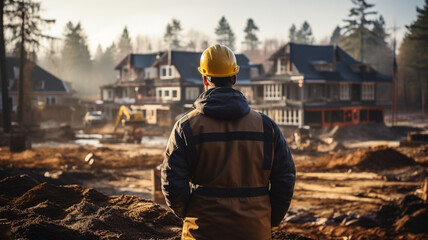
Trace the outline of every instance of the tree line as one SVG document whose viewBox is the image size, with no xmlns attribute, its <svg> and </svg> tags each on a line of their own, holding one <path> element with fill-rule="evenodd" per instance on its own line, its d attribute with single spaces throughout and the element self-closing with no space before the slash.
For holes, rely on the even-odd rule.
<svg viewBox="0 0 428 240">
<path fill-rule="evenodd" d="M 173 19 L 166 25 L 164 34 L 162 39 L 156 39 L 150 36 L 138 35 L 133 41 L 126 25 L 116 41 L 103 48 L 100 44 L 96 50 L 94 56 L 91 56 L 88 45 L 87 36 L 81 23 L 68 22 L 65 27 L 62 38 L 56 38 L 42 34 L 44 26 L 55 23 L 53 19 L 44 19 L 40 17 L 40 3 L 35 3 L 31 0 L 5 0 L 1 9 L 5 20 L 2 24 L 5 42 L 4 55 L 15 56 L 21 59 L 30 59 L 40 64 L 55 75 L 68 82 L 82 96 L 98 96 L 100 85 L 110 84 L 116 82 L 116 75 L 114 68 L 128 53 L 144 53 L 169 50 L 201 51 L 214 43 L 221 43 L 236 51 L 236 36 L 225 16 L 220 18 L 214 30 L 215 40 L 198 31 L 191 30 L 184 34 L 181 22 L 177 19 Z M 383 16 L 372 10 L 375 5 L 369 3 L 365 0 L 351 0 L 354 6 L 350 9 L 347 18 L 343 20 L 344 27 L 337 26 L 328 39 L 321 40 L 317 44 L 337 44 L 357 60 L 369 64 L 382 73 L 391 75 L 393 63 L 393 47 L 387 42 L 390 38 Z M 416 21 L 407 27 L 407 33 L 399 49 L 398 62 L 400 89 L 400 102 L 402 107 L 410 106 L 421 107 L 426 106 L 427 78 L 428 73 L 427 60 L 427 0 L 423 9 L 417 9 L 418 17 Z M 286 41 L 273 38 L 260 41 L 258 35 L 259 28 L 253 19 L 249 18 L 246 22 L 241 51 L 248 56 L 253 63 L 264 63 L 265 69 L 269 69 L 271 63 L 266 59 Z M 288 30 L 288 42 L 307 44 L 316 44 L 312 28 L 307 20 L 298 27 L 293 23 Z M 50 43 L 43 58 L 37 59 L 37 53 L 41 42 L 46 40 Z"/>
</svg>

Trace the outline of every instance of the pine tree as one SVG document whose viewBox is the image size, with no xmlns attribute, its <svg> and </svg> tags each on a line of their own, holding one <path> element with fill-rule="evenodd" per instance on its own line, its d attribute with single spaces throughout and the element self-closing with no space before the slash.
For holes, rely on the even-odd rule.
<svg viewBox="0 0 428 240">
<path fill-rule="evenodd" d="M 371 49 L 365 53 L 366 62 L 372 66 L 377 70 L 385 74 L 390 75 L 392 71 L 392 65 L 393 59 L 392 52 L 393 50 L 387 45 L 386 38 L 390 35 L 386 33 L 385 22 L 381 14 L 380 17 L 373 21 L 373 27 L 370 31 L 373 33 L 368 36 L 372 36 L 366 40 L 367 49 Z"/>
<path fill-rule="evenodd" d="M 123 58 L 127 56 L 128 54 L 132 53 L 133 49 L 129 35 L 129 33 L 127 27 L 125 26 L 123 31 L 118 41 L 117 53 L 116 60 L 117 63 L 123 60 Z"/>
<path fill-rule="evenodd" d="M 65 80 L 70 82 L 79 95 L 85 96 L 99 92 L 99 89 L 93 89 L 93 83 L 90 81 L 88 81 L 91 75 L 92 63 L 90 59 L 90 54 L 87 43 L 85 34 L 80 22 L 75 25 L 71 22 L 67 22 L 64 34 L 64 45 L 62 51 L 62 62 L 63 76 Z"/>
<path fill-rule="evenodd" d="M 330 38 L 330 43 L 331 45 L 338 44 L 338 42 L 341 37 L 341 28 L 338 26 L 337 25 L 333 32 Z"/>
<path fill-rule="evenodd" d="M 344 35 L 339 41 L 340 46 L 354 57 L 362 62 L 366 61 L 365 57 L 365 53 L 368 52 L 368 48 L 366 40 L 374 38 L 374 33 L 370 30 L 370 26 L 373 26 L 374 22 L 373 20 L 369 20 L 368 17 L 378 13 L 374 11 L 369 11 L 370 8 L 374 7 L 374 4 L 369 4 L 364 0 L 351 0 L 356 7 L 350 9 L 350 13 L 348 15 L 349 19 L 343 20 L 348 23 L 344 28 Z"/>
<path fill-rule="evenodd" d="M 10 41 L 10 43 L 15 44 L 15 46 L 19 46 L 17 52 L 19 52 L 20 66 L 18 89 L 18 122 L 23 124 L 24 118 L 24 112 L 31 112 L 31 86 L 29 78 L 33 65 L 34 64 L 26 61 L 29 58 L 35 60 L 38 48 L 42 39 L 54 39 L 53 37 L 43 34 L 42 28 L 47 25 L 56 22 L 52 19 L 45 19 L 40 16 L 40 3 L 34 2 L 31 0 L 22 0 L 20 1 L 9 1 L 10 7 L 7 12 L 8 16 L 6 25 L 12 34 Z M 26 121 L 30 121 L 32 120 L 26 117 Z"/>
<path fill-rule="evenodd" d="M 297 30 L 295 24 L 293 23 L 289 30 L 289 42 L 293 43 L 297 43 L 296 42 L 297 36 L 296 38 Z"/>
<path fill-rule="evenodd" d="M 258 46 L 259 42 L 255 32 L 259 30 L 257 26 L 255 24 L 253 20 L 251 18 L 247 20 L 247 24 L 244 30 L 245 35 L 245 39 L 242 43 L 246 46 L 246 50 L 251 52 L 255 50 Z"/>
<path fill-rule="evenodd" d="M 292 25 L 289 30 L 289 42 L 303 44 L 313 44 L 314 40 L 311 27 L 307 21 L 304 21 L 301 27 L 297 31 L 295 24 L 292 24 Z"/>
<path fill-rule="evenodd" d="M 425 0 L 425 4 L 423 8 L 417 8 L 418 19 L 408 26 L 406 26 L 407 30 L 405 37 L 400 47 L 398 61 L 399 77 L 400 103 L 404 103 L 401 107 L 422 109 L 422 113 L 426 114 L 426 110 L 428 103 L 427 99 L 428 87 L 428 6 L 428 0 Z"/>
<path fill-rule="evenodd" d="M 233 51 L 235 50 L 235 36 L 229 24 L 224 16 L 222 16 L 216 29 L 215 28 L 215 33 L 217 36 L 217 42 L 228 47 Z"/>
<path fill-rule="evenodd" d="M 101 46 L 99 45 L 97 49 L 96 53 L 94 57 L 94 65 L 93 69 L 94 75 L 94 79 L 96 79 L 96 85 L 98 89 L 101 85 L 110 84 L 115 82 L 115 70 L 114 72 L 115 62 L 116 48 L 114 43 L 113 43 L 103 51 Z"/>
<path fill-rule="evenodd" d="M 172 19 L 172 23 L 167 24 L 166 31 L 164 35 L 164 40 L 170 50 L 179 50 L 182 48 L 181 43 L 181 33 L 182 29 L 180 21 L 176 19 Z"/>
</svg>

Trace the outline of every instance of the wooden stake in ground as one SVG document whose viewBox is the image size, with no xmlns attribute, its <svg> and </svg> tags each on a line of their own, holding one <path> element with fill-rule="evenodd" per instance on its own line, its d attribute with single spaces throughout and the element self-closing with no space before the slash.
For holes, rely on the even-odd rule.
<svg viewBox="0 0 428 240">
<path fill-rule="evenodd" d="M 428 201 L 428 178 L 425 178 L 423 189 L 422 198 L 424 201 Z"/>
</svg>

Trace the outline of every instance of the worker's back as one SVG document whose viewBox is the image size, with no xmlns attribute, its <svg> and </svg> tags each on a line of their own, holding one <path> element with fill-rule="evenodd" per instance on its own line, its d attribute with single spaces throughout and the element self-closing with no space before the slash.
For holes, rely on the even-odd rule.
<svg viewBox="0 0 428 240">
<path fill-rule="evenodd" d="M 258 112 L 245 110 L 227 113 L 228 105 L 239 106 L 233 99 L 222 105 L 216 105 L 216 94 L 223 92 L 228 93 L 241 94 L 231 88 L 220 88 L 214 90 L 211 101 L 205 101 L 205 115 L 195 109 L 187 115 L 182 126 L 193 151 L 189 151 L 188 163 L 193 169 L 192 179 L 193 193 L 188 206 L 183 231 L 183 237 L 190 236 L 201 239 L 270 239 L 271 212 L 268 192 L 270 172 L 272 157 L 272 127 L 267 126 L 268 122 Z M 218 112 L 212 113 L 207 110 L 211 107 L 217 106 Z M 230 116 L 241 112 L 241 116 Z M 186 224 L 191 231 L 186 232 Z M 266 149 L 265 142 L 270 146 Z M 223 119 L 232 117 L 235 119 Z"/>
<path fill-rule="evenodd" d="M 236 83 L 239 70 L 234 53 L 228 47 L 221 45 L 213 45 L 205 50 L 201 57 L 199 71 L 202 75 L 205 91 L 196 100 L 193 105 L 195 109 L 177 121 L 171 133 L 161 170 L 162 188 L 167 204 L 177 216 L 184 219 L 182 239 L 246 239 L 263 240 L 271 238 L 271 226 L 278 226 L 288 210 L 293 193 L 295 178 L 295 169 L 293 160 L 285 140 L 276 123 L 266 116 L 251 110 L 248 102 L 242 93 L 232 88 Z"/>
</svg>

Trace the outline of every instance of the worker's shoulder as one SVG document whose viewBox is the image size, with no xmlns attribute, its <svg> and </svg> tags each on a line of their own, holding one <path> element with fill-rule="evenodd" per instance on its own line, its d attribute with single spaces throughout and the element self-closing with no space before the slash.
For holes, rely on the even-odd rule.
<svg viewBox="0 0 428 240">
<path fill-rule="evenodd" d="M 267 115 L 261 112 L 256 111 L 252 110 L 250 111 L 252 111 L 259 115 L 263 120 L 263 122 L 267 124 L 273 128 L 274 130 L 279 129 L 279 128 L 276 122 Z"/>
<path fill-rule="evenodd" d="M 250 111 L 255 113 L 253 114 L 256 114 L 260 116 L 262 119 L 263 117 L 263 120 L 273 124 L 276 125 L 276 122 L 273 120 L 267 115 L 261 112 L 253 110 Z"/>
<path fill-rule="evenodd" d="M 202 114 L 201 113 L 195 109 L 192 110 L 184 114 L 181 118 L 177 120 L 176 125 L 181 125 L 189 121 L 189 120 L 198 116 Z"/>
</svg>

